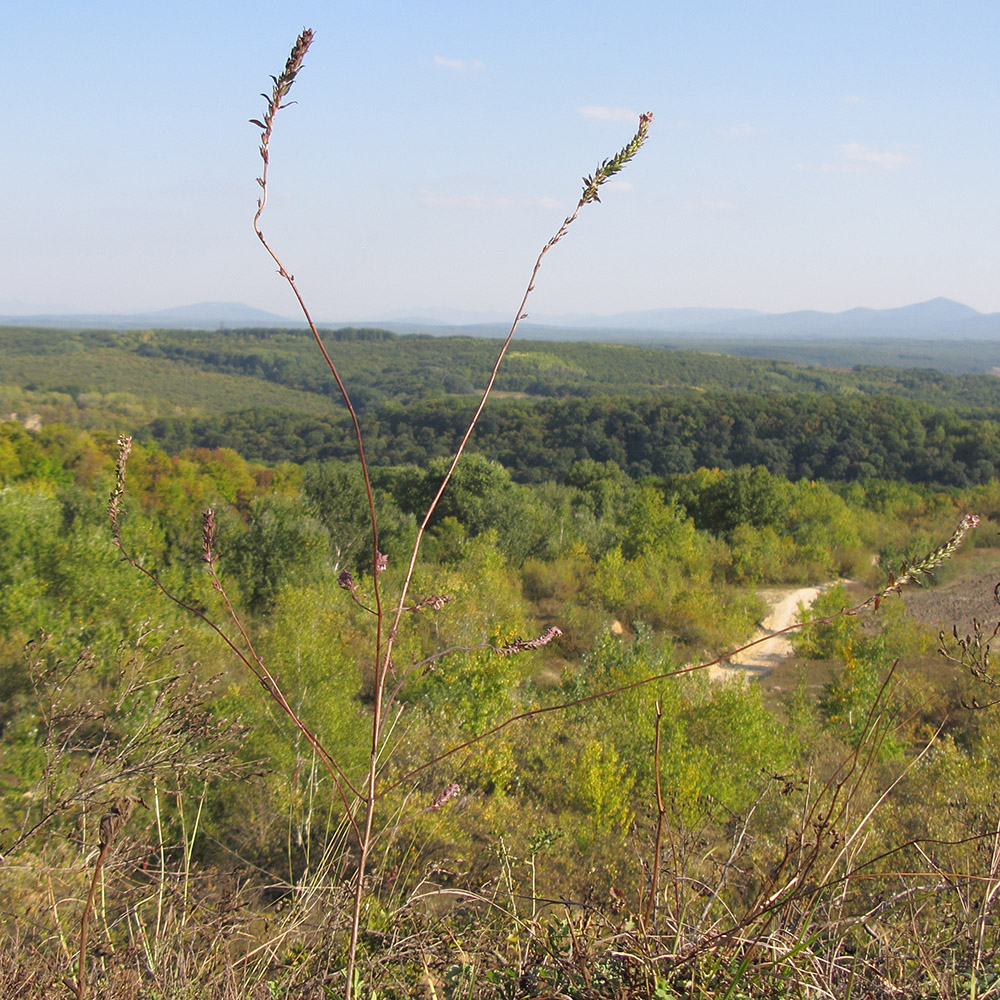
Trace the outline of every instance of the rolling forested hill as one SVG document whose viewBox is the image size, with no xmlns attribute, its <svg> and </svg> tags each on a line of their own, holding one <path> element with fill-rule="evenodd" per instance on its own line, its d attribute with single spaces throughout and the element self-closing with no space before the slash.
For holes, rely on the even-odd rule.
<svg viewBox="0 0 1000 1000">
<path fill-rule="evenodd" d="M 623 345 L 534 341 L 514 344 L 502 368 L 493 402 L 472 446 L 502 463 L 522 482 L 561 478 L 577 460 L 613 461 L 634 477 L 758 464 L 787 477 L 859 480 L 879 476 L 935 485 L 966 486 L 986 482 L 1000 470 L 1000 382 L 995 376 L 869 366 L 844 370 L 782 361 Z M 354 457 L 345 409 L 307 331 L 270 329 L 214 331 L 66 331 L 7 328 L 0 331 L 0 412 L 136 434 L 174 453 L 189 447 L 231 447 L 250 459 L 271 462 Z M 401 336 L 381 329 L 345 328 L 324 333 L 355 405 L 363 417 L 370 457 L 377 464 L 425 464 L 455 448 L 498 350 L 497 341 L 464 337 Z"/>
<path fill-rule="evenodd" d="M 309 331 L 258 328 L 214 331 L 69 331 L 0 327 L 0 382 L 48 390 L 84 387 L 87 391 L 137 393 L 163 399 L 164 404 L 219 410 L 235 408 L 230 385 L 197 378 L 206 373 L 233 375 L 253 380 L 245 385 L 258 397 L 267 393 L 262 383 L 308 393 L 329 395 L 332 381 L 320 363 Z M 663 394 L 689 391 L 759 393 L 891 394 L 948 407 L 980 407 L 1000 404 L 1000 380 L 988 374 L 947 375 L 930 368 L 896 368 L 868 365 L 846 369 L 701 351 L 597 343 L 516 341 L 504 364 L 497 386 L 500 391 L 538 397 Z M 343 376 L 364 405 L 388 401 L 400 403 L 442 395 L 474 393 L 481 388 L 499 347 L 495 338 L 402 336 L 381 329 L 343 328 L 324 332 L 325 339 L 335 346 L 335 360 Z M 308 409 L 307 400 L 273 391 L 258 403 Z"/>
</svg>

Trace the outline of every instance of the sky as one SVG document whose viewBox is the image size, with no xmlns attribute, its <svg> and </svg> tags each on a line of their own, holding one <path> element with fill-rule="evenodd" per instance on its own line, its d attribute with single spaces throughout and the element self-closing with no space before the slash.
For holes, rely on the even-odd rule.
<svg viewBox="0 0 1000 1000">
<path fill-rule="evenodd" d="M 0 197 L 0 312 L 136 312 L 208 301 L 233 301 L 295 317 L 297 304 L 253 236 L 259 133 L 251 124 L 300 29 L 313 27 L 316 38 L 272 139 L 269 202 L 261 225 L 319 320 L 341 321 L 461 311 L 513 317 L 538 252 L 579 198 L 582 178 L 630 139 L 641 111 L 656 115 L 646 147 L 547 257 L 528 307 L 529 315 L 600 314 L 674 307 L 745 308 L 773 312 L 895 307 L 944 295 L 985 312 L 1000 311 L 1000 73 L 1000 3 L 926 0 L 646 0 L 477 3 L 466 0 L 264 3 L 253 0 L 139 3 L 0 0 L 0 63 L 7 81 Z"/>
</svg>

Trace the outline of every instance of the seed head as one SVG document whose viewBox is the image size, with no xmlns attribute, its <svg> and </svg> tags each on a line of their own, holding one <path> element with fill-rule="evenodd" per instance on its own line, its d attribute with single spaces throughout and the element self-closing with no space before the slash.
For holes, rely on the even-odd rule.
<svg viewBox="0 0 1000 1000">
<path fill-rule="evenodd" d="M 584 188 L 581 200 L 582 204 L 601 201 L 598 195 L 598 188 L 611 177 L 621 171 L 638 152 L 646 140 L 647 134 L 654 117 L 650 111 L 640 115 L 638 130 L 631 140 L 615 156 L 603 161 L 594 174 L 583 179 Z"/>
</svg>

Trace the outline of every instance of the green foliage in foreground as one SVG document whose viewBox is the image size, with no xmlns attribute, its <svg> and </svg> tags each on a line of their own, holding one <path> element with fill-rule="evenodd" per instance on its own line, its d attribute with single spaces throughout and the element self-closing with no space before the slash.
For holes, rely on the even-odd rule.
<svg viewBox="0 0 1000 1000">
<path fill-rule="evenodd" d="M 383 778 L 384 796 L 360 974 L 378 995 L 513 996 L 543 989 L 573 997 L 717 996 L 846 995 L 849 983 L 893 982 L 914 996 L 956 996 L 992 983 L 996 824 L 992 787 L 1000 736 L 996 713 L 962 710 L 984 692 L 958 671 L 930 686 L 912 669 L 938 644 L 888 599 L 876 617 L 841 617 L 803 634 L 800 656 L 829 665 L 827 686 L 766 700 L 761 687 L 669 674 L 745 640 L 763 613 L 758 587 L 850 576 L 883 586 L 872 556 L 891 566 L 941 542 L 965 509 L 1000 515 L 998 484 L 942 493 L 882 480 L 839 486 L 775 476 L 760 466 L 702 470 L 634 482 L 613 462 L 576 461 L 562 482 L 519 485 L 503 467 L 469 455 L 415 573 L 414 598 L 451 598 L 410 613 L 397 648 L 398 701 Z M 108 437 L 53 425 L 35 433 L 8 423 L 0 435 L 0 920 L 11 948 L 0 973 L 5 988 L 24 967 L 68 968 L 59 940 L 72 941 L 93 858 L 97 817 L 123 791 L 144 796 L 104 882 L 98 935 L 106 952 L 94 981 L 112 989 L 224 996 L 222 983 L 239 983 L 245 994 L 321 996 L 343 969 L 345 899 L 353 860 L 342 795 L 309 746 L 220 642 L 118 559 L 108 540 L 103 502 L 113 479 Z M 225 625 L 227 613 L 200 568 L 200 511 L 216 508 L 221 572 L 260 654 L 351 781 L 363 771 L 372 686 L 365 502 L 356 465 L 262 466 L 222 448 L 169 454 L 140 444 L 131 457 L 122 533 L 144 564 L 193 607 Z M 442 468 L 382 467 L 375 477 L 392 589 L 419 513 Z M 484 649 L 538 634 L 550 623 L 565 631 L 556 644 L 512 658 Z M 532 716 L 421 771 L 427 759 L 525 711 Z M 850 598 L 832 589 L 814 613 L 835 614 Z M 360 605 L 337 582 L 344 568 L 357 580 Z"/>
</svg>

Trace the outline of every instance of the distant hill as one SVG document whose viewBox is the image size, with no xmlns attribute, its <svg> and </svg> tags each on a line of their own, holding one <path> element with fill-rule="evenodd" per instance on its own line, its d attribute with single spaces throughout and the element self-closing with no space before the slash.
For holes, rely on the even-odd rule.
<svg viewBox="0 0 1000 1000">
<path fill-rule="evenodd" d="M 770 338 L 879 337 L 986 339 L 1000 336 L 1000 313 L 983 314 L 968 306 L 945 298 L 936 298 L 925 302 L 889 309 L 856 308 L 837 313 L 828 313 L 811 310 L 777 314 L 770 314 L 749 310 L 669 309 L 627 313 L 604 317 L 533 317 L 533 322 L 541 327 L 550 324 L 566 327 L 615 329 L 670 334 L 709 334 L 734 338 L 766 336 Z"/>
<path fill-rule="evenodd" d="M 893 309 L 857 308 L 835 313 L 808 310 L 777 314 L 740 309 L 683 308 L 637 311 L 605 316 L 585 314 L 531 315 L 521 328 L 523 335 L 532 339 L 640 341 L 648 343 L 678 335 L 707 335 L 732 339 L 764 337 L 775 340 L 841 338 L 887 338 L 981 340 L 1000 339 L 1000 313 L 985 314 L 947 298 L 938 298 Z M 241 303 L 206 302 L 143 313 L 127 314 L 15 314 L 0 307 L 0 324 L 79 329 L 216 329 L 230 327 L 302 327 L 303 320 L 271 313 Z M 495 313 L 442 309 L 431 309 L 349 320 L 354 325 L 377 326 L 401 333 L 419 332 L 444 335 L 460 332 L 489 337 L 505 335 L 511 322 Z M 346 325 L 342 320 L 321 322 L 326 327 Z"/>
<path fill-rule="evenodd" d="M 204 302 L 142 313 L 124 314 L 69 313 L 57 314 L 5 314 L 0 305 L 0 325 L 21 325 L 33 327 L 52 327 L 66 329 L 175 329 L 212 330 L 229 326 L 252 327 L 285 327 L 304 326 L 304 322 L 255 308 L 241 303 L 219 302 Z"/>
<path fill-rule="evenodd" d="M 828 337 L 907 337 L 912 338 L 943 337 L 966 339 L 989 338 L 1000 334 L 1000 314 L 983 314 L 965 305 L 943 298 L 937 298 L 926 302 L 885 310 L 857 308 L 838 313 L 826 313 L 815 311 L 801 311 L 775 315 L 760 314 L 704 324 L 697 330 L 732 336 L 749 335 Z"/>
</svg>

